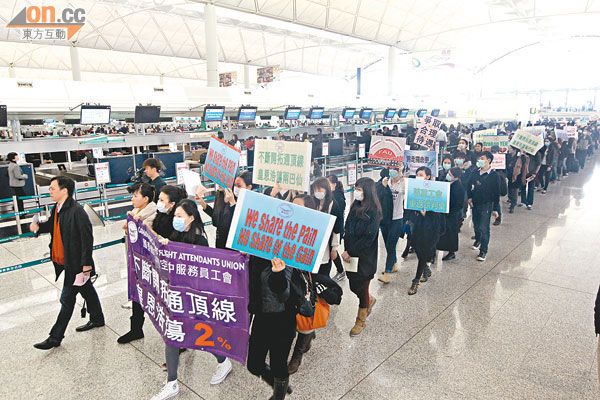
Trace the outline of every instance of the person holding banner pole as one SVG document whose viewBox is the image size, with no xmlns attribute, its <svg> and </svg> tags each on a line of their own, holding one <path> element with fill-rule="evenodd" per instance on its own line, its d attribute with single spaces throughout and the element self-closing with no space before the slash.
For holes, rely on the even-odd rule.
<svg viewBox="0 0 600 400">
<path fill-rule="evenodd" d="M 174 212 L 173 223 L 174 233 L 167 239 L 160 239 L 161 243 L 168 245 L 169 241 L 185 243 L 208 247 L 208 242 L 202 221 L 196 203 L 188 199 L 184 199 L 177 204 Z M 168 377 L 167 381 L 162 390 L 151 400 L 165 400 L 176 396 L 179 392 L 179 387 L 177 379 L 180 351 L 178 347 L 172 346 L 165 344 L 165 353 Z M 232 369 L 232 365 L 228 358 L 218 355 L 213 354 L 218 362 L 217 368 L 211 380 L 212 385 L 221 383 L 228 375 Z"/>
<path fill-rule="evenodd" d="M 384 239 L 386 250 L 386 262 L 383 274 L 377 279 L 386 284 L 391 281 L 391 274 L 398 271 L 397 264 L 397 256 L 396 247 L 403 229 L 405 187 L 404 178 L 400 170 L 392 168 L 388 171 L 389 179 L 386 186 L 389 191 L 389 195 L 391 202 L 391 211 L 387 225 L 381 224 L 381 231 Z"/>
<path fill-rule="evenodd" d="M 342 211 L 342 220 L 346 209 L 346 201 L 344 189 L 343 185 L 336 175 L 329 175 L 328 179 L 330 183 L 334 199 L 337 203 L 339 207 Z M 339 282 L 345 278 L 345 274 L 342 263 L 341 258 L 337 253 L 333 260 L 336 267 L 337 271 L 336 275 L 334 275 L 333 280 Z M 344 231 L 343 232 L 344 224 L 342 221 L 341 227 L 340 238 L 343 237 Z"/>
<path fill-rule="evenodd" d="M 427 282 L 432 273 L 427 263 L 434 259 L 436 251 L 436 247 L 440 237 L 444 230 L 445 221 L 440 213 L 423 210 L 413 213 L 412 221 L 411 242 L 415 249 L 418 260 L 417 271 L 407 295 L 413 295 L 417 293 L 420 282 Z M 434 180 L 433 174 L 429 168 L 422 166 L 417 169 L 416 174 L 416 179 Z"/>
<path fill-rule="evenodd" d="M 488 151 L 484 151 L 477 162 L 477 167 L 480 169 L 472 175 L 467 188 L 468 203 L 472 208 L 473 222 L 475 233 L 475 241 L 473 245 L 473 250 L 479 250 L 478 261 L 485 261 L 486 259 L 490 237 L 490 218 L 498 218 L 498 212 L 493 210 L 500 200 L 500 179 L 498 175 L 491 167 L 491 163 L 493 159 L 493 154 Z"/>
<path fill-rule="evenodd" d="M 359 298 L 359 308 L 354 327 L 350 330 L 350 336 L 358 336 L 366 326 L 366 319 L 371 312 L 376 300 L 369 292 L 369 285 L 377 270 L 378 240 L 380 222 L 382 217 L 381 206 L 376 194 L 375 183 L 371 178 L 363 177 L 358 180 L 355 185 L 354 198 L 344 229 L 344 244 L 345 250 L 341 257 L 346 263 L 350 263 L 352 258 L 358 258 L 357 272 L 347 272 L 350 289 Z"/>
</svg>

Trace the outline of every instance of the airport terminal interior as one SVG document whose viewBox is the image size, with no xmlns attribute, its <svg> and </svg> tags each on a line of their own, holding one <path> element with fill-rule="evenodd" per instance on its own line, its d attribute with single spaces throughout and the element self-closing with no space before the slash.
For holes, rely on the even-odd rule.
<svg viewBox="0 0 600 400">
<path fill-rule="evenodd" d="M 600 399 L 600 264 L 597 257 L 600 232 L 600 86 L 598 49 L 600 2 L 592 0 L 86 0 L 43 2 L 9 0 L 0 3 L 0 399 L 248 399 L 373 400 L 404 399 Z"/>
</svg>

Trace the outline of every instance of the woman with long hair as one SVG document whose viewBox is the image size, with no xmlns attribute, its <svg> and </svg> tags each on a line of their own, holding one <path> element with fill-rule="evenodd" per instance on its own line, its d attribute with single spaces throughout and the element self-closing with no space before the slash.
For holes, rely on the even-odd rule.
<svg viewBox="0 0 600 400">
<path fill-rule="evenodd" d="M 337 250 L 341 240 L 340 235 L 343 229 L 344 218 L 343 211 L 334 198 L 331 189 L 329 181 L 325 178 L 320 177 L 312 183 L 311 188 L 314 197 L 317 203 L 317 210 L 336 217 L 336 220 L 329 241 L 328 249 L 324 253 L 320 268 L 319 273 L 329 276 L 331 269 L 331 261 L 338 256 Z"/>
<path fill-rule="evenodd" d="M 363 177 L 358 180 L 355 185 L 354 198 L 345 226 L 344 240 L 345 250 L 341 257 L 345 262 L 350 263 L 352 258 L 358 258 L 357 272 L 347 272 L 351 291 L 356 294 L 359 300 L 358 314 L 354 326 L 350 332 L 351 337 L 359 335 L 366 326 L 366 320 L 377 300 L 369 294 L 369 285 L 377 270 L 378 240 L 379 227 L 382 216 L 380 204 L 375 189 L 375 183 L 371 178 Z"/>
<path fill-rule="evenodd" d="M 344 187 L 342 183 L 336 175 L 329 175 L 327 178 L 330 184 L 334 199 L 334 200 L 342 211 L 342 217 L 344 217 L 346 208 L 346 200 L 345 196 Z M 336 255 L 332 256 L 337 272 L 335 276 L 334 274 L 333 280 L 338 282 L 344 279 L 345 275 L 341 259 L 336 250 Z M 344 231 L 344 224 L 342 221 L 341 227 L 340 238 L 343 237 Z"/>
</svg>

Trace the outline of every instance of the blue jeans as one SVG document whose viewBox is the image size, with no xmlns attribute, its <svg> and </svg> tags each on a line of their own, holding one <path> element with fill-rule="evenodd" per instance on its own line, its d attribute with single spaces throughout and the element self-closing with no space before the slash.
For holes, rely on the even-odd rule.
<svg viewBox="0 0 600 400">
<path fill-rule="evenodd" d="M 478 242 L 481 244 L 480 251 L 486 253 L 488 250 L 488 246 L 490 238 L 490 222 L 493 206 L 491 202 L 490 203 L 474 204 L 472 211 L 472 216 L 475 233 L 476 242 Z"/>
<path fill-rule="evenodd" d="M 525 204 L 525 205 L 532 206 L 534 201 L 535 183 L 535 179 L 534 179 L 522 186 L 521 187 L 521 202 Z"/>
<path fill-rule="evenodd" d="M 385 245 L 387 254 L 386 258 L 385 273 L 391 273 L 394 265 L 397 261 L 396 253 L 396 249 L 397 243 L 402 232 L 403 226 L 403 219 L 396 219 L 398 220 L 393 220 L 388 224 L 380 226 Z"/>
</svg>

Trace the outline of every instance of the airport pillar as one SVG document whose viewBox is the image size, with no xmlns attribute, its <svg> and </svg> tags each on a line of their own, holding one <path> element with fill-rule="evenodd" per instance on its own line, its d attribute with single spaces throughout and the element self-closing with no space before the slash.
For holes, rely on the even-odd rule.
<svg viewBox="0 0 600 400">
<path fill-rule="evenodd" d="M 249 88 L 250 90 L 250 68 L 248 64 L 244 64 L 244 89 L 248 90 Z"/>
<path fill-rule="evenodd" d="M 207 67 L 207 87 L 218 87 L 219 83 L 218 78 L 217 32 L 216 27 L 217 22 L 216 15 L 216 9 L 214 4 L 205 4 L 204 12 L 205 30 L 206 55 Z"/>
<path fill-rule="evenodd" d="M 72 76 L 74 81 L 81 81 L 81 76 L 80 65 L 79 61 L 78 48 L 74 46 L 70 46 L 70 58 L 71 62 Z"/>
<path fill-rule="evenodd" d="M 396 62 L 396 58 L 397 50 L 391 45 L 388 50 L 388 79 L 387 86 L 388 84 L 388 89 L 387 96 L 394 96 L 395 92 L 395 76 Z"/>
<path fill-rule="evenodd" d="M 16 78 L 16 75 L 14 65 L 11 63 L 8 67 L 8 72 L 9 78 Z"/>
</svg>

